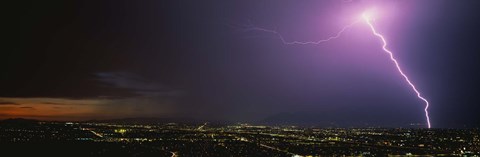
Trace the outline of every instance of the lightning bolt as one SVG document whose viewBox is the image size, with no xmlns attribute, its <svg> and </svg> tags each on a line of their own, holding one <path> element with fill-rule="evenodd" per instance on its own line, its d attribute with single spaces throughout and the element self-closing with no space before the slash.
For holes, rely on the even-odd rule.
<svg viewBox="0 0 480 157">
<path fill-rule="evenodd" d="M 410 80 L 407 75 L 403 72 L 398 62 L 394 57 L 392 52 L 388 49 L 387 48 L 387 43 L 385 38 L 384 37 L 384 36 L 377 32 L 375 28 L 371 22 L 371 19 L 365 14 L 362 15 L 362 16 L 365 20 L 367 24 L 370 28 L 373 34 L 377 37 L 381 39 L 382 43 L 383 43 L 382 48 L 385 52 L 389 54 L 390 58 L 390 59 L 395 65 L 398 71 L 403 77 L 405 80 L 410 86 L 416 94 L 418 98 L 422 100 L 425 104 L 424 113 L 425 111 L 425 116 L 427 120 L 428 128 L 431 128 L 429 113 L 428 114 L 429 102 L 425 98 L 421 96 L 421 93 L 417 90 L 415 86 Z"/>
<path fill-rule="evenodd" d="M 425 107 L 424 109 L 425 115 L 427 122 L 428 128 L 431 128 L 429 113 L 428 114 L 429 103 L 427 99 L 422 96 L 420 92 L 416 89 L 415 85 L 411 82 L 407 75 L 402 71 L 400 66 L 398 62 L 394 57 L 392 52 L 387 48 L 387 43 L 383 35 L 377 32 L 375 28 L 371 22 L 371 18 L 365 13 L 363 12 L 362 17 L 373 33 L 376 37 L 380 38 L 383 44 L 382 49 L 390 56 L 390 60 L 394 63 L 398 71 L 403 77 L 413 90 L 416 93 L 417 97 L 425 103 Z M 360 22 L 360 19 L 354 22 L 345 26 L 333 36 L 323 39 L 316 41 L 288 41 L 278 32 L 274 30 L 267 29 L 253 26 L 252 24 L 246 26 L 244 30 L 245 32 L 252 31 L 260 31 L 275 34 L 284 44 L 289 45 L 296 45 L 319 44 L 333 40 L 338 38 L 348 29 L 354 25 Z"/>
<path fill-rule="evenodd" d="M 283 44 L 288 45 L 298 45 L 319 44 L 333 40 L 338 38 L 348 29 L 357 23 L 361 21 L 359 20 L 356 21 L 350 24 L 346 25 L 339 31 L 333 36 L 331 36 L 325 39 L 323 39 L 316 41 L 288 41 L 278 32 L 274 30 L 264 28 L 256 27 L 252 25 L 248 25 L 244 30 L 245 32 L 252 31 L 260 31 L 274 34 L 275 35 L 281 40 Z"/>
</svg>

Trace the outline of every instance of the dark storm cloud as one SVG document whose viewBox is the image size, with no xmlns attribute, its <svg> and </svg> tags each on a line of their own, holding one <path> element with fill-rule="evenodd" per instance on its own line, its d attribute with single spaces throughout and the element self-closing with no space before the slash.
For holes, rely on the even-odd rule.
<svg viewBox="0 0 480 157">
<path fill-rule="evenodd" d="M 164 96 L 167 97 L 171 97 L 180 96 L 183 92 L 179 90 L 174 90 L 167 87 L 161 84 L 132 73 L 124 72 L 102 72 L 100 73 L 96 73 L 97 79 L 102 82 L 112 86 L 116 88 L 120 88 L 128 90 L 138 95 L 143 96 L 156 97 L 160 97 Z"/>
<path fill-rule="evenodd" d="M 0 105 L 21 105 L 19 104 L 14 102 L 6 101 L 1 101 L 0 99 Z"/>
<path fill-rule="evenodd" d="M 36 108 L 28 106 L 23 106 L 25 107 L 20 107 L 18 108 L 25 109 L 29 109 L 34 110 Z"/>
<path fill-rule="evenodd" d="M 144 78 L 139 76 L 132 73 L 122 72 L 103 72 L 101 73 L 97 73 L 96 75 L 100 81 L 110 84 L 118 88 L 123 88 L 130 89 L 136 91 L 150 91 L 155 92 L 160 90 L 164 87 L 157 83 L 150 81 L 148 81 Z"/>
<path fill-rule="evenodd" d="M 66 105 L 61 103 L 48 102 L 41 102 L 42 104 L 53 105 Z"/>
</svg>

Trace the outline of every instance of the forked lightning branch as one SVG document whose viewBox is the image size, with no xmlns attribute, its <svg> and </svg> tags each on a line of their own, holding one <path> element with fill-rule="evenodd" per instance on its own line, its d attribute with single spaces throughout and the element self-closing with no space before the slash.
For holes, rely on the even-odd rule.
<svg viewBox="0 0 480 157">
<path fill-rule="evenodd" d="M 362 14 L 361 19 L 354 22 L 350 24 L 345 26 L 333 36 L 323 39 L 316 41 L 289 41 L 284 38 L 281 33 L 277 32 L 278 31 L 258 27 L 252 26 L 254 25 L 249 25 L 245 27 L 244 31 L 260 31 L 270 33 L 275 35 L 281 40 L 283 44 L 290 45 L 299 45 L 316 44 L 320 44 L 335 39 L 339 38 L 345 31 L 353 26 L 358 23 L 362 21 L 371 29 L 372 34 L 380 39 L 382 43 L 382 47 L 383 51 L 389 55 L 390 60 L 394 63 L 395 67 L 415 93 L 417 97 L 425 103 L 425 107 L 424 110 L 428 128 L 431 128 L 430 118 L 428 113 L 429 103 L 427 99 L 422 96 L 420 92 L 416 89 L 415 85 L 411 82 L 407 75 L 403 72 L 398 62 L 395 58 L 392 51 L 387 48 L 387 42 L 383 35 L 377 31 L 372 23 L 373 18 L 374 19 L 372 11 L 367 11 Z"/>
</svg>

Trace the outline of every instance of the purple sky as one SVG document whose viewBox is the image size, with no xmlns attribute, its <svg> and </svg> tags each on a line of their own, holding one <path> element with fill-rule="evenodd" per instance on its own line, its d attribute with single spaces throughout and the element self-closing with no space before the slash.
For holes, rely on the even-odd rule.
<svg viewBox="0 0 480 157">
<path fill-rule="evenodd" d="M 419 100 L 381 48 L 381 43 L 371 32 L 366 24 L 357 24 L 344 32 L 340 38 L 318 45 L 285 45 L 274 34 L 263 32 L 243 32 L 242 26 L 250 24 L 263 28 L 274 29 L 290 41 L 313 41 L 327 38 L 360 17 L 361 13 L 372 8 L 376 10 L 374 25 L 384 35 L 405 73 L 431 103 L 430 113 L 433 127 L 465 127 L 478 126 L 478 100 L 475 94 L 479 92 L 478 53 L 480 49 L 476 39 L 479 35 L 479 2 L 473 0 L 460 2 L 444 0 L 331 0 L 283 1 L 271 0 L 223 1 L 219 0 L 193 1 L 151 1 L 136 2 L 128 1 L 100 1 L 90 2 L 74 1 L 58 3 L 46 2 L 12 3 L 6 20 L 9 40 L 2 56 L 5 60 L 1 66 L 0 118 L 24 117 L 28 118 L 66 120 L 104 119 L 130 117 L 185 117 L 200 120 L 234 121 L 309 124 L 323 126 L 407 126 L 411 123 L 425 124 L 423 101 Z"/>
</svg>

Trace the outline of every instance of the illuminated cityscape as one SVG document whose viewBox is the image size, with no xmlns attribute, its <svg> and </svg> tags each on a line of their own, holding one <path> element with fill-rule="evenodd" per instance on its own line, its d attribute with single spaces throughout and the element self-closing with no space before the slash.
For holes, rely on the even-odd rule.
<svg viewBox="0 0 480 157">
<path fill-rule="evenodd" d="M 480 156 L 480 129 L 425 129 L 393 128 L 316 128 L 289 126 L 266 126 L 243 124 L 222 125 L 198 124 L 165 123 L 161 124 L 135 124 L 88 122 L 48 122 L 20 119 L 10 119 L 0 122 L 0 140 L 6 151 L 23 153 L 17 149 L 33 149 L 44 155 L 65 155 L 72 151 L 85 156 L 109 156 L 113 155 L 128 156 L 335 156 L 376 156 L 401 155 L 452 156 Z"/>
</svg>

